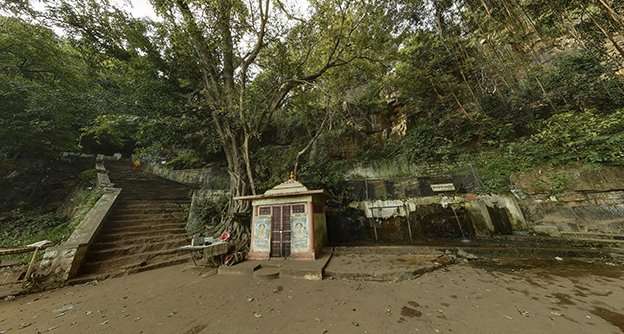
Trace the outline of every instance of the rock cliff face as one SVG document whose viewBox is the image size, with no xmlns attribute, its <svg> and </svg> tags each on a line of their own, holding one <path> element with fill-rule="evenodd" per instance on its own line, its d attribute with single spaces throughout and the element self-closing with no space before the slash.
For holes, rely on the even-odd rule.
<svg viewBox="0 0 624 334">
<path fill-rule="evenodd" d="M 603 237 L 611 234 L 624 235 L 624 167 L 614 167 L 586 168 L 578 166 L 570 166 L 566 168 L 539 170 L 513 176 L 514 185 L 525 194 L 520 204 L 527 219 L 533 226 L 535 231 L 555 235 L 565 235 L 584 234 L 595 237 Z"/>
</svg>

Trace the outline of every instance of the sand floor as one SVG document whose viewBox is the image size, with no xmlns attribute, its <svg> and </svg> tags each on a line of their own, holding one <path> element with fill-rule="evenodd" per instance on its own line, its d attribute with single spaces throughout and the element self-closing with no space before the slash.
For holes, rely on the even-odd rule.
<svg viewBox="0 0 624 334">
<path fill-rule="evenodd" d="M 0 333 L 179 333 L 183 334 L 288 333 L 520 333 L 624 333 L 624 287 L 621 267 L 598 267 L 561 263 L 545 263 L 539 266 L 513 263 L 506 265 L 457 264 L 426 274 L 416 279 L 398 282 L 376 282 L 341 280 L 307 281 L 282 278 L 266 281 L 246 276 L 223 276 L 181 265 L 119 278 L 19 297 L 12 301 L 0 301 Z"/>
</svg>

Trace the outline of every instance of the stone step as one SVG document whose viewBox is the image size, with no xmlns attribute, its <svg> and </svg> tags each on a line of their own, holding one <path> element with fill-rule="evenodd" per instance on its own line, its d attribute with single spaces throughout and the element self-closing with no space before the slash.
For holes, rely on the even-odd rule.
<svg viewBox="0 0 624 334">
<path fill-rule="evenodd" d="M 159 199 L 151 200 L 142 199 L 134 200 L 127 199 L 122 202 L 119 202 L 115 207 L 115 209 L 138 209 L 161 208 L 177 208 L 181 206 L 187 206 L 191 203 L 190 199 L 168 200 L 157 200 Z"/>
<path fill-rule="evenodd" d="M 95 282 L 104 280 L 110 278 L 115 277 L 112 273 L 108 273 L 104 272 L 106 273 L 101 273 L 83 274 L 78 276 L 74 278 L 69 279 L 66 283 L 68 285 L 76 285 L 85 284 L 91 282 Z M 122 275 L 117 275 L 120 276 Z"/>
<path fill-rule="evenodd" d="M 146 181 L 141 183 L 132 183 L 120 182 L 114 183 L 118 186 L 123 188 L 125 192 L 134 192 L 139 191 L 143 192 L 156 191 L 182 192 L 190 191 L 191 189 L 187 187 L 182 187 L 177 185 L 173 185 L 161 184 Z M 129 187 L 125 189 L 124 186 Z"/>
<path fill-rule="evenodd" d="M 186 227 L 186 219 L 174 218 L 168 218 L 155 218 L 135 219 L 119 220 L 108 222 L 101 231 L 106 231 L 110 229 L 127 227 L 132 226 L 139 226 L 148 228 L 152 226 L 171 224 L 178 224 L 179 226 Z"/>
<path fill-rule="evenodd" d="M 120 171 L 110 170 L 109 173 L 110 177 L 114 179 L 118 179 L 122 181 L 130 182 L 140 180 L 152 180 L 159 183 L 167 183 L 178 184 L 172 181 L 160 178 L 158 176 L 141 173 L 135 173 L 129 172 L 131 173 Z"/>
<path fill-rule="evenodd" d="M 139 265 L 141 264 L 133 265 L 128 267 L 128 273 L 136 273 L 151 270 L 158 269 L 166 267 L 180 264 L 187 263 L 191 260 L 190 254 L 185 254 L 173 257 L 156 262 L 151 263 L 146 265 Z"/>
<path fill-rule="evenodd" d="M 558 248 L 520 247 L 513 248 L 505 247 L 467 247 L 463 249 L 467 252 L 483 257 L 519 257 L 546 258 L 562 257 L 563 258 L 593 258 L 609 256 L 612 253 L 620 253 L 624 250 L 620 249 L 606 248 L 602 249 L 586 248 L 568 248 L 564 247 Z"/>
<path fill-rule="evenodd" d="M 127 208 L 126 207 L 120 208 L 116 207 L 112 212 L 113 215 L 128 214 L 149 214 L 172 213 L 185 213 L 189 207 L 185 205 L 159 206 L 155 205 L 153 206 L 138 207 L 132 208 L 133 207 Z"/>
<path fill-rule="evenodd" d="M 171 195 L 182 195 L 187 196 L 191 193 L 189 189 L 172 189 L 166 186 L 160 187 L 150 187 L 145 189 L 141 189 L 136 186 L 129 185 L 123 186 L 125 185 L 119 185 L 122 189 L 121 195 L 124 196 L 141 194 L 139 195 L 156 195 L 156 194 L 173 196 Z"/>
<path fill-rule="evenodd" d="M 111 210 L 111 215 L 116 214 L 151 214 L 174 213 L 184 213 L 188 212 L 189 206 L 185 205 L 177 205 L 175 206 L 164 206 L 166 207 L 153 206 L 133 207 L 127 208 L 115 208 L 112 212 Z"/>
<path fill-rule="evenodd" d="M 108 226 L 102 231 L 103 235 L 112 234 L 119 234 L 129 232 L 154 231 L 158 231 L 176 229 L 185 229 L 185 223 L 173 222 L 175 223 L 157 224 L 151 225 L 147 224 L 137 225 L 113 226 L 115 227 Z"/>
<path fill-rule="evenodd" d="M 159 193 L 155 194 L 141 193 L 135 193 L 133 194 L 121 194 L 118 200 L 133 200 L 137 199 L 158 200 L 177 200 L 175 201 L 184 200 L 190 198 L 190 194 L 173 194 Z"/>
<path fill-rule="evenodd" d="M 123 181 L 129 182 L 130 181 L 135 181 L 148 180 L 158 182 L 163 182 L 162 180 L 157 177 L 149 175 L 137 173 L 129 173 L 113 170 L 109 170 L 109 174 L 113 179 L 117 179 Z"/>
<path fill-rule="evenodd" d="M 97 238 L 97 242 L 113 242 L 117 240 L 123 239 L 127 240 L 138 239 L 155 236 L 169 236 L 169 237 L 186 235 L 186 232 L 184 228 L 175 228 L 173 229 L 167 229 L 152 231 L 125 232 L 119 233 L 104 233 Z"/>
<path fill-rule="evenodd" d="M 624 248 L 624 240 L 612 239 L 595 239 L 583 237 L 571 237 L 567 236 L 564 238 L 571 241 L 576 240 L 586 243 L 587 247 L 591 247 L 593 245 L 600 245 L 600 248 Z"/>
<path fill-rule="evenodd" d="M 123 189 L 124 189 L 125 193 L 129 193 L 138 192 L 144 193 L 164 191 L 169 192 L 186 192 L 192 189 L 174 186 L 164 185 L 155 184 L 150 182 L 145 182 L 141 184 L 137 184 L 119 183 L 119 182 L 114 184 Z"/>
<path fill-rule="evenodd" d="M 186 225 L 186 219 L 178 219 L 162 218 L 160 219 L 140 219 L 122 220 L 118 220 L 109 222 L 104 226 L 103 231 L 109 229 L 120 228 L 132 226 L 136 226 L 147 227 L 160 225 L 175 224 L 182 226 Z"/>
<path fill-rule="evenodd" d="M 170 235 L 158 236 L 141 237 L 104 242 L 97 242 L 90 246 L 89 252 L 103 250 L 111 248 L 121 248 L 129 246 L 138 245 L 144 245 L 157 244 L 165 242 L 180 242 L 184 241 L 188 244 L 190 244 L 190 239 L 185 235 L 181 235 L 173 237 Z"/>
<path fill-rule="evenodd" d="M 111 181 L 118 181 L 118 183 L 131 184 L 145 184 L 160 185 L 164 185 L 181 188 L 187 187 L 183 184 L 172 181 L 159 178 L 155 176 L 133 175 L 117 175 L 113 172 L 109 174 Z"/>
<path fill-rule="evenodd" d="M 101 261 L 109 259 L 150 252 L 153 252 L 165 249 L 172 249 L 181 247 L 189 244 L 191 242 L 186 239 L 180 239 L 168 240 L 170 239 L 158 242 L 150 243 L 143 243 L 127 245 L 119 247 L 109 247 L 90 252 L 86 259 L 88 262 Z"/>
<path fill-rule="evenodd" d="M 150 189 L 154 189 L 172 191 L 184 191 L 191 190 L 191 188 L 177 184 L 165 184 L 157 182 L 145 180 L 146 181 L 126 182 L 122 181 L 114 182 L 114 180 L 110 180 L 116 185 L 123 188 L 124 186 L 131 187 L 124 190 L 129 191 L 138 190 L 145 191 L 149 191 Z"/>
<path fill-rule="evenodd" d="M 565 237 L 581 239 L 597 239 L 613 241 L 624 241 L 624 235 L 622 234 L 601 233 L 583 232 L 560 232 L 561 235 Z"/>
<path fill-rule="evenodd" d="M 191 243 L 184 228 L 191 200 L 191 188 L 185 185 L 161 178 L 141 170 L 133 170 L 130 161 L 105 162 L 112 182 L 122 189 L 116 204 L 95 241 L 89 248 L 86 258 L 87 262 L 81 268 L 82 276 L 73 281 L 75 282 L 112 277 L 123 274 L 147 270 L 188 261 L 191 256 L 178 248 Z"/>
<path fill-rule="evenodd" d="M 82 272 L 86 274 L 102 272 L 108 272 L 117 270 L 128 270 L 134 267 L 138 267 L 143 266 L 160 261 L 159 257 L 164 257 L 163 260 L 166 260 L 171 257 L 180 257 L 187 253 L 176 248 L 171 248 L 169 249 L 162 249 L 157 251 L 134 254 L 116 257 L 110 259 L 87 262 L 82 266 Z M 186 257 L 190 258 L 189 253 Z"/>
<path fill-rule="evenodd" d="M 167 190 L 176 191 L 190 190 L 191 188 L 181 184 L 175 183 L 167 183 L 159 181 L 153 180 L 117 180 L 117 182 L 112 178 L 112 182 L 119 186 L 124 186 L 135 187 L 140 190 L 147 190 L 155 188 L 163 189 Z M 128 188 L 127 191 L 131 191 L 136 188 Z"/>
<path fill-rule="evenodd" d="M 499 236 L 495 237 L 499 242 L 504 240 L 504 244 L 497 244 L 501 247 L 506 246 L 512 248 L 520 247 L 521 248 L 529 247 L 540 248 L 576 248 L 585 249 L 589 248 L 598 249 L 617 248 L 623 246 L 622 242 L 617 240 L 584 238 L 562 237 L 552 238 L 554 237 L 537 237 L 504 239 Z"/>
<path fill-rule="evenodd" d="M 175 212 L 153 213 L 137 213 L 133 214 L 127 213 L 120 213 L 113 211 L 112 215 L 108 217 L 110 222 L 121 221 L 130 221 L 152 219 L 172 219 L 185 220 L 187 215 L 185 211 L 179 212 Z"/>
<path fill-rule="evenodd" d="M 119 277 L 124 275 L 162 268 L 175 265 L 186 263 L 190 261 L 190 256 L 186 255 L 175 257 L 148 264 L 138 263 L 126 266 L 126 269 L 105 272 L 86 274 L 70 279 L 67 283 L 70 285 L 74 285 L 83 284 L 95 281 L 99 281 L 111 278 Z"/>
<path fill-rule="evenodd" d="M 113 176 L 112 181 L 117 180 L 119 184 L 135 185 L 147 187 L 148 186 L 159 186 L 168 187 L 172 189 L 188 189 L 187 185 L 170 181 L 165 181 L 161 179 L 147 178 L 121 178 Z"/>
<path fill-rule="evenodd" d="M 121 216 L 118 218 L 109 217 L 106 222 L 104 226 L 115 226 L 120 227 L 132 225 L 151 225 L 151 223 L 156 225 L 166 223 L 176 223 L 185 224 L 187 220 L 187 214 L 164 214 L 160 215 L 154 214 L 143 214 L 145 215 L 127 216 Z"/>
</svg>

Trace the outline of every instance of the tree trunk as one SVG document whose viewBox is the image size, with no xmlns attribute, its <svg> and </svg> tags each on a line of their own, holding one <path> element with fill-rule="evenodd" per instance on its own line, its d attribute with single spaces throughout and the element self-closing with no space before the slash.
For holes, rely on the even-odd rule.
<svg viewBox="0 0 624 334">
<path fill-rule="evenodd" d="M 250 231 L 249 222 L 247 218 L 249 213 L 250 205 L 249 201 L 234 200 L 234 197 L 248 195 L 250 190 L 247 180 L 246 163 L 243 158 L 246 154 L 243 150 L 243 146 L 239 145 L 233 133 L 229 131 L 232 135 L 222 139 L 224 151 L 228 166 L 230 199 L 224 211 L 220 222 L 214 231 L 215 237 L 225 232 L 229 233 L 231 237 L 231 242 L 234 246 L 236 251 L 245 251 L 249 248 Z"/>
<path fill-rule="evenodd" d="M 617 24 L 622 25 L 620 26 L 624 27 L 624 20 L 606 0 L 598 0 L 598 2 L 608 14 L 611 19 Z"/>
<path fill-rule="evenodd" d="M 591 19 L 594 24 L 603 34 L 612 44 L 619 54 L 624 58 L 624 48 L 621 47 L 615 39 L 612 33 L 602 26 L 599 23 L 596 19 L 593 14 L 590 13 L 589 15 Z"/>
<path fill-rule="evenodd" d="M 491 16 L 492 15 L 492 11 L 491 10 L 485 1 L 486 0 L 480 0 L 482 5 L 486 12 L 488 16 Z"/>
<path fill-rule="evenodd" d="M 445 34 L 446 28 L 446 24 L 444 16 L 444 12 L 445 10 L 444 5 L 439 1 L 441 0 L 435 0 L 433 4 L 434 6 L 435 26 L 437 31 L 440 36 L 444 36 Z"/>
</svg>

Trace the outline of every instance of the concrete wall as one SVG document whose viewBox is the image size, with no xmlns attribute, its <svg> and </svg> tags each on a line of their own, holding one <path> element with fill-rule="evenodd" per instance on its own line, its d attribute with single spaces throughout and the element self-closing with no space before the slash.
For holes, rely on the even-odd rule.
<svg viewBox="0 0 624 334">
<path fill-rule="evenodd" d="M 511 195 L 493 194 L 487 195 L 480 195 L 479 199 L 486 207 L 504 209 L 508 215 L 509 221 L 514 231 L 529 231 L 529 225 L 517 199 Z"/>
<path fill-rule="evenodd" d="M 374 163 L 369 163 L 354 167 L 346 175 L 348 179 L 392 179 L 404 177 L 413 178 L 416 176 L 425 177 L 430 177 L 443 175 L 462 174 L 472 174 L 472 161 L 469 159 L 460 160 L 453 164 L 444 163 L 415 164 L 404 160 L 398 159 Z"/>
<path fill-rule="evenodd" d="M 317 253 L 321 251 L 324 246 L 328 244 L 327 237 L 327 231 L 326 218 L 324 213 L 313 213 L 314 227 L 315 243 L 314 248 Z"/>
</svg>

